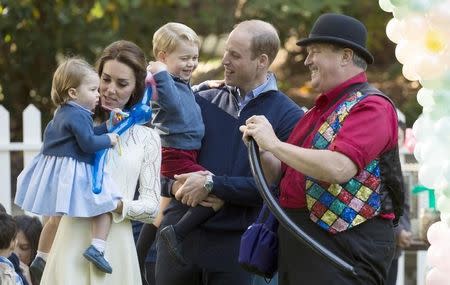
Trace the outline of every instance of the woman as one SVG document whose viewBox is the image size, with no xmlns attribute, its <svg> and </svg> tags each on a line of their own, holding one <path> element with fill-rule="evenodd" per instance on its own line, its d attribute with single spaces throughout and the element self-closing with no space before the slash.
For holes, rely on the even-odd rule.
<svg viewBox="0 0 450 285">
<path fill-rule="evenodd" d="M 21 272 L 26 280 L 28 284 L 39 284 L 36 280 L 31 280 L 29 273 L 29 267 L 36 254 L 38 246 L 39 239 L 42 229 L 42 225 L 37 217 L 33 217 L 26 215 L 19 215 L 14 217 L 18 228 L 17 237 L 17 241 L 12 255 L 16 255 L 20 263 Z"/>
<path fill-rule="evenodd" d="M 34 258 L 36 254 L 40 235 L 42 230 L 42 225 L 37 217 L 33 217 L 26 215 L 21 215 L 13 217 L 15 220 L 18 227 L 17 240 L 16 247 L 15 245 L 14 253 L 17 254 L 21 262 L 28 266 Z"/>
<path fill-rule="evenodd" d="M 70 218 L 66 216 L 62 217 L 40 284 L 141 284 L 139 269 L 130 220 L 137 220 L 147 223 L 152 223 L 158 211 L 160 188 L 159 176 L 161 160 L 160 139 L 156 131 L 145 126 L 135 125 L 121 135 L 119 144 L 114 148 L 109 150 L 106 159 L 105 172 L 111 173 L 124 198 L 113 213 L 114 222 L 111 228 L 106 247 L 106 258 L 114 269 L 112 274 L 105 274 L 86 262 L 79 251 L 90 243 L 90 223 L 82 219 Z M 101 79 L 100 86 L 101 104 L 107 108 L 128 109 L 141 100 L 144 93 L 146 70 L 146 62 L 145 57 L 141 49 L 133 43 L 126 41 L 119 41 L 113 43 L 104 50 L 97 63 L 98 72 Z M 139 197 L 136 201 L 133 198 L 137 183 L 139 183 Z"/>
</svg>

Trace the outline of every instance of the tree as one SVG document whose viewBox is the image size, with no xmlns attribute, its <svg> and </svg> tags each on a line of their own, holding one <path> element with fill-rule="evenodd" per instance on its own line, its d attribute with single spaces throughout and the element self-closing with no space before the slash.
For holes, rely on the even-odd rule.
<svg viewBox="0 0 450 285">
<path fill-rule="evenodd" d="M 30 102 L 43 111 L 43 123 L 49 122 L 54 108 L 50 99 L 51 78 L 59 59 L 64 56 L 79 55 L 93 63 L 103 48 L 114 40 L 127 39 L 135 42 L 144 49 L 149 59 L 151 55 L 151 41 L 153 33 L 158 27 L 169 21 L 182 22 L 192 27 L 200 36 L 221 35 L 231 30 L 233 25 L 244 19 L 259 18 L 273 23 L 278 30 L 287 55 L 277 73 L 282 90 L 298 90 L 308 78 L 307 72 L 303 65 L 301 50 L 295 46 L 295 41 L 307 35 L 314 21 L 321 12 L 343 12 L 364 20 L 369 30 L 369 48 L 375 54 L 377 66 L 381 66 L 385 70 L 383 80 L 395 80 L 400 74 L 399 64 L 394 63 L 393 45 L 387 40 L 384 30 L 390 15 L 380 10 L 377 1 L 330 0 L 277 0 L 267 1 L 245 0 L 99 0 L 78 1 L 0 0 L 0 103 L 8 109 L 13 117 L 19 119 L 12 122 L 12 139 L 20 140 L 21 112 Z M 217 57 L 217 52 L 205 55 L 202 51 L 201 59 Z M 401 94 L 405 93 L 399 88 Z"/>
</svg>

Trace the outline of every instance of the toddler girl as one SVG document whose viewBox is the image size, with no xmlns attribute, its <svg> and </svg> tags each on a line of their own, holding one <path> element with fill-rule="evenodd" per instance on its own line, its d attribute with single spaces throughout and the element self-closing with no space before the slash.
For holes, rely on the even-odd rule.
<svg viewBox="0 0 450 285">
<path fill-rule="evenodd" d="M 104 257 L 105 246 L 111 223 L 111 216 L 109 212 L 115 209 L 121 197 L 108 173 L 104 173 L 103 185 L 101 193 L 97 195 L 92 192 L 94 152 L 114 146 L 118 143 L 118 134 L 108 133 L 105 124 L 97 127 L 93 126 L 92 111 L 99 102 L 99 78 L 94 68 L 82 59 L 70 58 L 60 64 L 53 76 L 51 95 L 52 100 L 58 107 L 53 118 L 48 124 L 45 130 L 42 150 L 21 173 L 18 177 L 15 203 L 27 211 L 40 215 L 50 216 L 42 231 L 36 257 L 29 268 L 33 276 L 40 280 L 45 264 L 47 255 L 51 247 L 61 216 L 81 217 L 92 218 L 92 243 L 85 251 L 83 255 L 103 272 L 112 273 L 112 268 Z"/>
</svg>

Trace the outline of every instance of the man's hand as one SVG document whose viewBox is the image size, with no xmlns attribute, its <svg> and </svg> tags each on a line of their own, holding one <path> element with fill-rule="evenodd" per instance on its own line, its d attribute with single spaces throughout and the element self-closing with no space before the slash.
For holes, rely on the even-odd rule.
<svg viewBox="0 0 450 285">
<path fill-rule="evenodd" d="M 173 176 L 177 181 L 183 184 L 178 190 L 175 194 L 175 198 L 185 204 L 191 207 L 195 207 L 196 206 L 207 197 L 209 193 L 207 191 L 204 187 L 206 176 L 211 172 L 205 171 L 200 171 L 198 172 L 189 173 Z"/>
<path fill-rule="evenodd" d="M 276 145 L 279 141 L 270 123 L 265 116 L 259 115 L 254 115 L 246 120 L 246 124 L 239 127 L 239 129 L 243 134 L 243 141 L 247 144 L 250 138 L 253 137 L 260 149 L 265 150 L 270 150 L 270 148 Z"/>
<path fill-rule="evenodd" d="M 409 247 L 412 241 L 412 233 L 403 229 L 402 229 L 398 236 L 397 241 L 399 247 L 401 248 L 405 248 Z"/>
</svg>

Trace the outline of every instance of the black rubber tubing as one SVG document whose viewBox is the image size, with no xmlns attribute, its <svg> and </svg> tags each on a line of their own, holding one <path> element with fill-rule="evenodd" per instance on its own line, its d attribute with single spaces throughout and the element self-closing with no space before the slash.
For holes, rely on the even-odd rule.
<svg viewBox="0 0 450 285">
<path fill-rule="evenodd" d="M 260 193 L 264 201 L 282 226 L 284 227 L 300 241 L 309 247 L 318 254 L 322 256 L 339 269 L 356 276 L 357 274 L 354 267 L 324 247 L 323 245 L 316 241 L 306 233 L 296 224 L 292 221 L 279 205 L 272 194 L 270 189 L 267 184 L 265 177 L 262 170 L 259 154 L 259 148 L 256 142 L 251 138 L 248 144 L 248 152 L 251 170 Z"/>
</svg>

